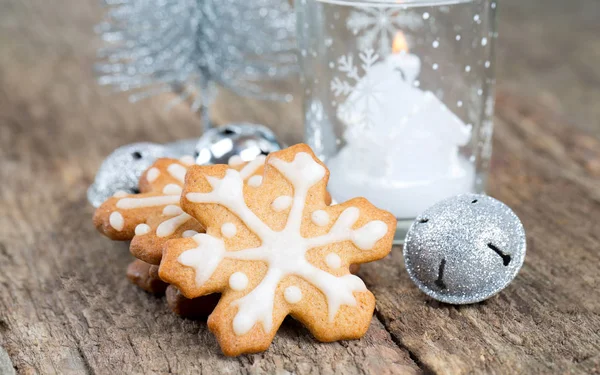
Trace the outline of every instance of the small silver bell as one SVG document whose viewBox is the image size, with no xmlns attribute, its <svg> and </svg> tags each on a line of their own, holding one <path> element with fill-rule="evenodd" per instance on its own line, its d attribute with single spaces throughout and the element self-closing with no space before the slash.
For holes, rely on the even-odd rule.
<svg viewBox="0 0 600 375">
<path fill-rule="evenodd" d="M 90 186 L 87 193 L 88 201 L 96 208 L 118 191 L 124 191 L 131 194 L 138 192 L 139 177 L 158 159 L 163 157 L 176 158 L 193 154 L 197 164 L 227 164 L 231 156 L 238 155 L 244 161 L 250 161 L 260 154 L 265 155 L 281 149 L 282 145 L 277 140 L 273 132 L 264 126 L 246 123 L 224 125 L 224 127 L 210 129 L 199 139 L 187 139 L 163 145 L 152 143 L 135 143 L 120 147 L 105 159 L 96 175 L 94 183 Z"/>
<path fill-rule="evenodd" d="M 229 160 L 232 156 L 237 155 L 244 161 L 251 161 L 259 155 L 266 155 L 272 152 L 280 150 L 282 146 L 277 140 L 273 132 L 264 126 L 250 123 L 239 123 L 237 124 L 230 124 L 217 128 L 210 129 L 201 137 L 196 146 L 194 155 L 197 164 L 227 164 Z"/>
<path fill-rule="evenodd" d="M 152 165 L 156 159 L 163 157 L 179 158 L 186 155 L 192 155 L 197 139 L 187 139 L 163 145 L 154 143 L 135 143 L 126 145 L 118 148 L 114 151 L 104 160 L 95 177 L 95 181 L 89 188 L 87 192 L 88 201 L 95 207 L 99 207 L 102 203 L 118 191 L 124 191 L 130 194 L 139 192 L 138 189 L 139 180 L 144 171 Z"/>
<path fill-rule="evenodd" d="M 408 231 L 403 250 L 406 268 L 410 277 L 419 288 L 431 297 L 439 301 L 452 304 L 468 304 L 485 300 L 501 291 L 515 278 L 524 261 L 526 249 L 526 239 L 524 229 L 519 219 L 511 209 L 501 202 L 488 196 L 473 194 L 463 194 L 441 201 L 419 215 Z"/>
</svg>

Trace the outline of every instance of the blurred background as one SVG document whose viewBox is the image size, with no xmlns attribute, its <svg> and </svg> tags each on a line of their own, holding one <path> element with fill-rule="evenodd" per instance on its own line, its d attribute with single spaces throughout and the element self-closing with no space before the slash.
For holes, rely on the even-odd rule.
<svg viewBox="0 0 600 375">
<path fill-rule="evenodd" d="M 101 42 L 93 30 L 105 12 L 100 0 L 62 0 L 58 2 L 38 0 L 0 0 L 0 134 L 9 134 L 3 127 L 25 121 L 31 124 L 27 131 L 39 133 L 39 147 L 52 147 L 43 143 L 48 137 L 59 136 L 73 137 L 74 145 L 87 137 L 85 130 L 90 124 L 101 125 L 107 134 L 92 134 L 97 143 L 108 142 L 116 133 L 125 143 L 143 140 L 162 142 L 200 135 L 198 115 L 190 112 L 186 104 L 179 105 L 168 113 L 160 111 L 172 97 L 168 95 L 133 104 L 128 103 L 126 94 L 113 94 L 110 89 L 96 84 L 92 67 Z M 600 136 L 600 24 L 600 0 L 504 0 L 500 3 L 497 78 L 499 96 L 506 92 L 533 99 L 564 114 L 568 122 Z M 293 103 L 267 103 L 241 98 L 222 90 L 212 113 L 213 121 L 218 124 L 236 120 L 247 120 L 261 122 L 275 127 L 279 136 L 290 143 L 302 140 L 300 101 L 298 94 Z M 75 134 L 60 134 L 60 127 L 54 127 L 59 134 L 46 134 L 46 124 L 79 121 L 82 131 Z M 225 108 L 223 104 L 237 101 L 236 105 Z M 298 82 L 290 82 L 297 94 Z M 106 146 L 99 149 L 112 149 L 116 145 Z M 270 109 L 256 111 L 258 106 Z"/>
</svg>

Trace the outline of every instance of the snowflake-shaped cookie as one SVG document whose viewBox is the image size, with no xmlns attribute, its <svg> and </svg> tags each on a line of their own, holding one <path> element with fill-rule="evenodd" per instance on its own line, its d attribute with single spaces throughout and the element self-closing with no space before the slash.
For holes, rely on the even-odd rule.
<svg viewBox="0 0 600 375">
<path fill-rule="evenodd" d="M 317 339 L 324 341 L 359 338 L 367 331 L 375 305 L 374 296 L 367 290 L 361 279 L 349 273 L 349 265 L 368 262 L 383 258 L 391 249 L 397 219 L 392 214 L 374 207 L 365 198 L 357 198 L 339 205 L 329 206 L 326 189 L 329 173 L 307 145 L 299 145 L 268 155 L 261 184 L 244 183 L 240 173 L 224 165 L 192 167 L 188 173 L 182 197 L 182 209 L 198 220 L 207 230 L 190 238 L 169 241 L 165 246 L 159 273 L 162 279 L 174 285 L 189 299 L 213 293 L 223 293 L 220 302 L 208 320 L 209 328 L 215 333 L 225 355 L 233 355 L 266 350 L 285 316 L 290 315 L 305 324 Z"/>
<path fill-rule="evenodd" d="M 166 158 L 159 159 L 141 176 L 139 186 L 141 194 L 128 194 L 119 192 L 102 204 L 96 211 L 94 217 L 94 223 L 98 230 L 108 237 L 114 240 L 131 240 L 130 250 L 135 257 L 147 263 L 156 265 L 160 264 L 163 245 L 170 239 L 192 236 L 203 231 L 203 227 L 194 219 L 180 208 L 180 200 L 185 176 L 189 167 L 195 163 L 192 157 L 184 157 L 179 160 Z M 261 156 L 248 164 L 232 158 L 231 166 L 238 169 L 241 176 L 252 180 L 253 175 L 262 173 L 265 157 Z"/>
<path fill-rule="evenodd" d="M 126 274 L 128 279 L 135 285 L 148 292 L 158 296 L 165 294 L 168 284 L 161 280 L 158 274 L 158 266 L 149 264 L 138 259 L 136 259 L 128 265 Z"/>
</svg>

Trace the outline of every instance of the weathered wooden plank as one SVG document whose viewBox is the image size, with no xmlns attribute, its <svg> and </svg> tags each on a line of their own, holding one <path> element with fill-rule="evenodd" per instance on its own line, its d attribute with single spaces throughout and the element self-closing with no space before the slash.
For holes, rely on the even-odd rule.
<svg viewBox="0 0 600 375">
<path fill-rule="evenodd" d="M 12 375 L 16 374 L 14 367 L 11 362 L 10 358 L 6 352 L 1 346 L 0 349 L 0 373 L 3 374 L 8 375 Z"/>
<path fill-rule="evenodd" d="M 600 135 L 600 108 L 597 104 L 600 100 L 600 70 L 597 65 L 600 57 L 600 2 L 593 0 L 536 0 L 532 1 L 504 0 L 499 3 L 499 33 L 497 61 L 498 84 L 501 89 L 517 92 L 525 98 L 530 98 L 542 102 L 568 117 L 573 125 L 596 135 Z"/>
</svg>

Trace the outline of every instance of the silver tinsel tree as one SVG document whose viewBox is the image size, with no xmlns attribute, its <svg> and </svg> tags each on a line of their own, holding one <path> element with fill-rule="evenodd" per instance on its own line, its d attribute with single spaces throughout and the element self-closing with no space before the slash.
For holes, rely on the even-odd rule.
<svg viewBox="0 0 600 375">
<path fill-rule="evenodd" d="M 96 28 L 108 46 L 100 51 L 102 62 L 97 65 L 100 84 L 113 86 L 120 91 L 131 91 L 130 100 L 135 101 L 167 92 L 175 92 L 179 95 L 168 106 L 190 100 L 193 111 L 202 110 L 205 120 L 205 127 L 209 125 L 206 107 L 210 104 L 216 93 L 216 86 L 221 85 L 241 95 L 265 99 L 292 99 L 286 96 L 264 90 L 261 85 L 265 80 L 279 79 L 287 76 L 297 68 L 295 48 L 295 21 L 292 8 L 287 0 L 104 0 L 109 7 L 106 20 Z"/>
</svg>

